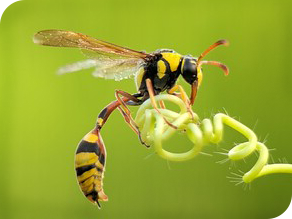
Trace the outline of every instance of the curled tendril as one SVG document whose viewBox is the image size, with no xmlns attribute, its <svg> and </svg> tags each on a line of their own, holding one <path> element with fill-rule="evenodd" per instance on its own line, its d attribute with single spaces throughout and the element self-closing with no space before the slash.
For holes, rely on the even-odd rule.
<svg viewBox="0 0 292 219">
<path fill-rule="evenodd" d="M 269 151 L 263 143 L 259 142 L 254 132 L 246 126 L 225 114 L 221 113 L 216 114 L 213 119 L 213 123 L 210 119 L 204 119 L 200 122 L 198 115 L 192 112 L 193 116 L 189 111 L 184 101 L 177 96 L 166 94 L 163 94 L 155 96 L 155 101 L 168 101 L 175 104 L 180 108 L 179 112 L 175 112 L 168 109 L 158 109 L 161 113 L 160 115 L 157 110 L 153 109 L 150 100 L 145 101 L 140 107 L 137 113 L 135 120 L 141 132 L 141 139 L 148 145 L 153 145 L 155 149 L 155 152 L 163 158 L 172 161 L 185 161 L 193 158 L 202 151 L 203 147 L 211 143 L 217 144 L 223 139 L 223 134 L 224 124 L 234 129 L 246 137 L 248 141 L 237 145 L 228 151 L 228 158 L 231 160 L 239 160 L 243 159 L 257 151 L 259 154 L 258 160 L 252 168 L 242 176 L 242 181 L 248 183 L 261 176 L 276 173 L 292 173 L 292 164 L 268 164 Z M 178 153 L 170 152 L 162 148 L 162 142 L 171 137 L 176 131 L 180 131 L 186 134 L 190 141 L 194 144 L 193 148 L 186 152 Z M 175 129 L 166 124 L 162 116 L 162 115 L 175 126 L 179 129 Z"/>
</svg>

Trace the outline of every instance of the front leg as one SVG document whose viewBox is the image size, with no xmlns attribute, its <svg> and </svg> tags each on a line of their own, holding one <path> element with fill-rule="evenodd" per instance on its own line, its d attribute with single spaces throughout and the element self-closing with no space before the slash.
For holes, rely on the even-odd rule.
<svg viewBox="0 0 292 219">
<path fill-rule="evenodd" d="M 191 94 L 190 99 L 188 97 L 185 91 L 181 85 L 175 85 L 175 86 L 168 90 L 166 91 L 170 94 L 172 94 L 180 97 L 184 102 L 187 108 L 189 113 L 191 114 L 192 118 L 194 118 L 193 112 L 191 108 L 191 105 L 193 105 L 196 94 L 196 88 L 195 91 L 192 85 L 192 90 Z M 176 93 L 174 92 L 178 90 L 179 90 L 179 93 Z"/>
<path fill-rule="evenodd" d="M 147 90 L 150 98 L 151 103 L 153 107 L 157 112 L 158 114 L 162 115 L 165 122 L 171 127 L 175 129 L 177 129 L 177 127 L 175 126 L 166 119 L 162 114 L 158 108 L 157 104 L 155 100 L 155 93 L 151 79 L 147 78 L 146 81 Z M 159 103 L 164 107 L 165 107 L 163 103 Z"/>
</svg>

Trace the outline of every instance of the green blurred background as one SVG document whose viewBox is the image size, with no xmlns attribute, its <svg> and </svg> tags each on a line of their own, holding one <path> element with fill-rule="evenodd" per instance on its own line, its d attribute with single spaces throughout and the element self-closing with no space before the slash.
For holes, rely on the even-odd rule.
<svg viewBox="0 0 292 219">
<path fill-rule="evenodd" d="M 138 50 L 154 51 L 159 48 L 171 48 L 182 54 L 191 54 L 197 56 L 212 43 L 221 38 L 230 40 L 230 47 L 216 49 L 205 59 L 222 61 L 229 66 L 231 71 L 229 77 L 224 77 L 220 69 L 210 66 L 204 68 L 204 79 L 194 108 L 201 118 L 209 117 L 224 110 L 254 130 L 262 141 L 266 139 L 268 148 L 277 148 L 272 153 L 275 162 L 282 162 L 284 157 L 292 163 L 291 123 L 292 101 L 292 1 L 233 1 L 229 0 L 185 1 L 164 0 L 160 1 L 132 1 L 63 0 L 55 1 L 25 0 L 11 5 L 3 14 L 0 27 L 1 50 L 0 55 L 1 122 L 0 193 L 0 218 L 55 218 L 142 218 L 239 218 L 273 218 L 283 213 L 290 203 L 292 179 L 290 175 L 279 174 L 263 177 L 253 182 L 250 190 L 229 182 L 230 172 L 247 171 L 257 159 L 254 154 L 245 162 L 236 162 L 236 168 L 229 162 L 223 165 L 216 163 L 226 157 L 212 152 L 231 148 L 234 142 L 240 142 L 245 139 L 228 128 L 224 140 L 219 146 L 208 146 L 205 151 L 214 155 L 210 157 L 201 155 L 190 161 L 181 163 L 167 162 L 142 146 L 135 135 L 126 125 L 118 112 L 114 113 L 102 131 L 107 150 L 107 164 L 104 182 L 105 191 L 109 198 L 100 211 L 85 199 L 79 190 L 75 177 L 74 164 L 74 153 L 79 140 L 94 127 L 96 116 L 103 107 L 114 99 L 114 89 L 121 89 L 134 94 L 135 88 L 132 79 L 119 82 L 93 78 L 88 70 L 62 76 L 55 75 L 57 67 L 85 58 L 76 49 L 43 47 L 33 44 L 32 37 L 35 32 L 45 29 L 63 29 L 84 33 L 97 38 Z M 174 151 L 184 151 L 191 147 L 190 142 L 181 136 L 169 142 L 168 148 Z M 183 85 L 189 90 L 188 86 L 181 80 Z"/>
</svg>

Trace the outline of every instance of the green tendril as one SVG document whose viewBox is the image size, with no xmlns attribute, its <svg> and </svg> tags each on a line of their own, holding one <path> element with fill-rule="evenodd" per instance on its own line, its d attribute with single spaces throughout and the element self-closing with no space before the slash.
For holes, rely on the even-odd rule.
<svg viewBox="0 0 292 219">
<path fill-rule="evenodd" d="M 239 132 L 246 137 L 248 141 L 237 145 L 228 151 L 228 158 L 231 160 L 240 160 L 245 158 L 255 152 L 259 153 L 258 160 L 252 168 L 242 176 L 242 182 L 249 183 L 255 179 L 262 176 L 275 173 L 292 173 L 292 164 L 268 164 L 269 154 L 268 148 L 262 143 L 258 141 L 257 137 L 253 131 L 241 123 L 227 115 L 222 113 L 216 114 L 213 119 L 213 122 L 207 118 L 200 121 L 198 115 L 193 112 L 191 114 L 183 100 L 176 96 L 167 94 L 163 94 L 155 96 L 155 101 L 165 101 L 173 103 L 179 107 L 179 112 L 175 112 L 168 109 L 159 109 L 161 115 L 153 108 L 150 99 L 144 102 L 140 107 L 137 113 L 135 120 L 141 132 L 141 139 L 148 145 L 153 145 L 156 153 L 163 158 L 172 161 L 185 161 L 193 158 L 203 150 L 203 147 L 211 143 L 217 144 L 222 140 L 223 136 L 224 124 Z M 162 143 L 178 131 L 186 134 L 186 135 L 193 144 L 193 148 L 188 151 L 181 153 L 174 153 L 163 149 Z M 163 117 L 173 124 L 177 129 L 169 126 L 165 121 Z"/>
</svg>

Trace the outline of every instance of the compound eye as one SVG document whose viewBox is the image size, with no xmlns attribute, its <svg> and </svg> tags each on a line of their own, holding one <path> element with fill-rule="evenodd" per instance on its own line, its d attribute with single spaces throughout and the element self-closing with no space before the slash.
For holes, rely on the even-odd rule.
<svg viewBox="0 0 292 219">
<path fill-rule="evenodd" d="M 185 80 L 190 84 L 191 84 L 195 81 L 197 80 L 197 66 L 195 61 L 196 60 L 186 59 L 183 64 L 183 68 L 182 75 Z"/>
</svg>

